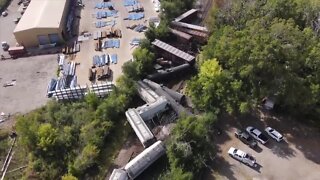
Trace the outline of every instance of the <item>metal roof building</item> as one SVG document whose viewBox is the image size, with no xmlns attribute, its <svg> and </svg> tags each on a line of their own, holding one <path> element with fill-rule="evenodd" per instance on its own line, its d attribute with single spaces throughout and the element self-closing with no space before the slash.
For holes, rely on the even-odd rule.
<svg viewBox="0 0 320 180">
<path fill-rule="evenodd" d="M 140 116 L 136 109 L 128 109 L 125 114 L 131 126 L 135 132 L 138 137 L 140 141 L 143 145 L 144 147 L 148 147 L 150 145 L 154 142 L 154 136 L 144 121 Z"/>
<path fill-rule="evenodd" d="M 146 169 L 158 159 L 163 155 L 165 154 L 165 149 L 164 145 L 162 141 L 158 141 L 146 149 L 141 153 L 129 162 L 124 168 L 128 175 L 131 179 L 135 179 L 137 177 Z"/>
<path fill-rule="evenodd" d="M 169 53 L 174 61 L 177 60 L 182 60 L 189 63 L 194 63 L 195 57 L 176 48 L 172 46 L 157 39 L 154 39 L 156 40 L 152 42 L 152 44 L 165 52 Z"/>
<path fill-rule="evenodd" d="M 44 45 L 64 42 L 64 32 L 70 1 L 71 0 L 32 0 L 21 19 L 17 25 L 13 33 L 18 43 L 24 46 L 28 47 L 32 47 L 40 45 Z"/>
</svg>

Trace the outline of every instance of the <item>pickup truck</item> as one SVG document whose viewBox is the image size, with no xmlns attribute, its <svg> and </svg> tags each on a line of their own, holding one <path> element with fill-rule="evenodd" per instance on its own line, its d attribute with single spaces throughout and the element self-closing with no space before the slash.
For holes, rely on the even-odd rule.
<svg viewBox="0 0 320 180">
<path fill-rule="evenodd" d="M 266 144 L 269 139 L 268 138 L 268 137 L 263 134 L 262 133 L 261 131 L 256 128 L 252 127 L 253 126 L 248 126 L 246 129 L 247 132 L 255 139 L 263 144 Z"/>
<path fill-rule="evenodd" d="M 257 146 L 257 142 L 247 133 L 243 131 L 237 129 L 235 132 L 235 136 L 239 139 L 245 144 L 252 148 L 255 148 Z"/>
<path fill-rule="evenodd" d="M 252 167 L 256 167 L 257 166 L 255 158 L 251 155 L 247 153 L 244 152 L 244 151 L 237 149 L 233 147 L 232 147 L 228 150 L 228 154 L 232 157 L 239 161 Z"/>
</svg>

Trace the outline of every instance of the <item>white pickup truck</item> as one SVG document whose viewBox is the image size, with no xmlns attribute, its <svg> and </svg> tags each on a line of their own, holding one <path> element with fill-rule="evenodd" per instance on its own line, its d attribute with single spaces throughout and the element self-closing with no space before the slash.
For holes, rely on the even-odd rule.
<svg viewBox="0 0 320 180">
<path fill-rule="evenodd" d="M 228 150 L 228 154 L 232 157 L 238 160 L 243 163 L 248 165 L 252 167 L 256 167 L 257 166 L 255 158 L 251 155 L 240 150 L 233 147 L 232 147 Z"/>
</svg>

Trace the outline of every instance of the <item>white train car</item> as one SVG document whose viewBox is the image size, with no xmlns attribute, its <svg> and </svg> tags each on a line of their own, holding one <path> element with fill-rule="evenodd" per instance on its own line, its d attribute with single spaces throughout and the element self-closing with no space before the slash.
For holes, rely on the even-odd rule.
<svg viewBox="0 0 320 180">
<path fill-rule="evenodd" d="M 127 171 L 125 171 L 122 169 L 114 169 L 109 179 L 110 180 L 128 180 L 128 176 L 126 172 Z"/>
<path fill-rule="evenodd" d="M 146 149 L 141 153 L 133 159 L 128 163 L 126 165 L 124 168 L 124 169 L 127 173 L 130 179 L 134 179 L 137 177 L 146 169 L 164 154 L 165 154 L 165 147 L 163 142 L 162 141 L 158 141 Z"/>
<path fill-rule="evenodd" d="M 142 81 L 138 81 L 137 84 L 138 84 L 137 88 L 138 86 L 138 92 L 141 98 L 142 99 L 147 103 L 152 103 L 156 101 L 159 97 L 152 89 L 143 82 Z"/>
<path fill-rule="evenodd" d="M 153 103 L 149 104 L 149 103 L 144 105 L 137 108 L 136 109 L 140 116 L 144 121 L 146 121 L 150 120 L 160 113 L 163 112 L 168 109 L 168 102 L 165 97 L 161 96 Z"/>
<path fill-rule="evenodd" d="M 152 144 L 154 142 L 155 138 L 154 136 L 147 126 L 144 121 L 140 116 L 136 109 L 128 109 L 125 114 L 126 114 L 127 119 L 141 142 L 145 148 Z"/>
</svg>

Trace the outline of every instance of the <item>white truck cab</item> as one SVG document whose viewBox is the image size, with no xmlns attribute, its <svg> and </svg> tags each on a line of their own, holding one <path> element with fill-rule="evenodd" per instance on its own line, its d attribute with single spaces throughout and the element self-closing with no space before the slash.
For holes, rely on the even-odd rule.
<svg viewBox="0 0 320 180">
<path fill-rule="evenodd" d="M 251 155 L 233 147 L 232 147 L 228 150 L 228 154 L 232 157 L 243 163 L 248 165 L 252 167 L 255 167 L 257 165 L 256 162 L 255 158 Z"/>
</svg>

